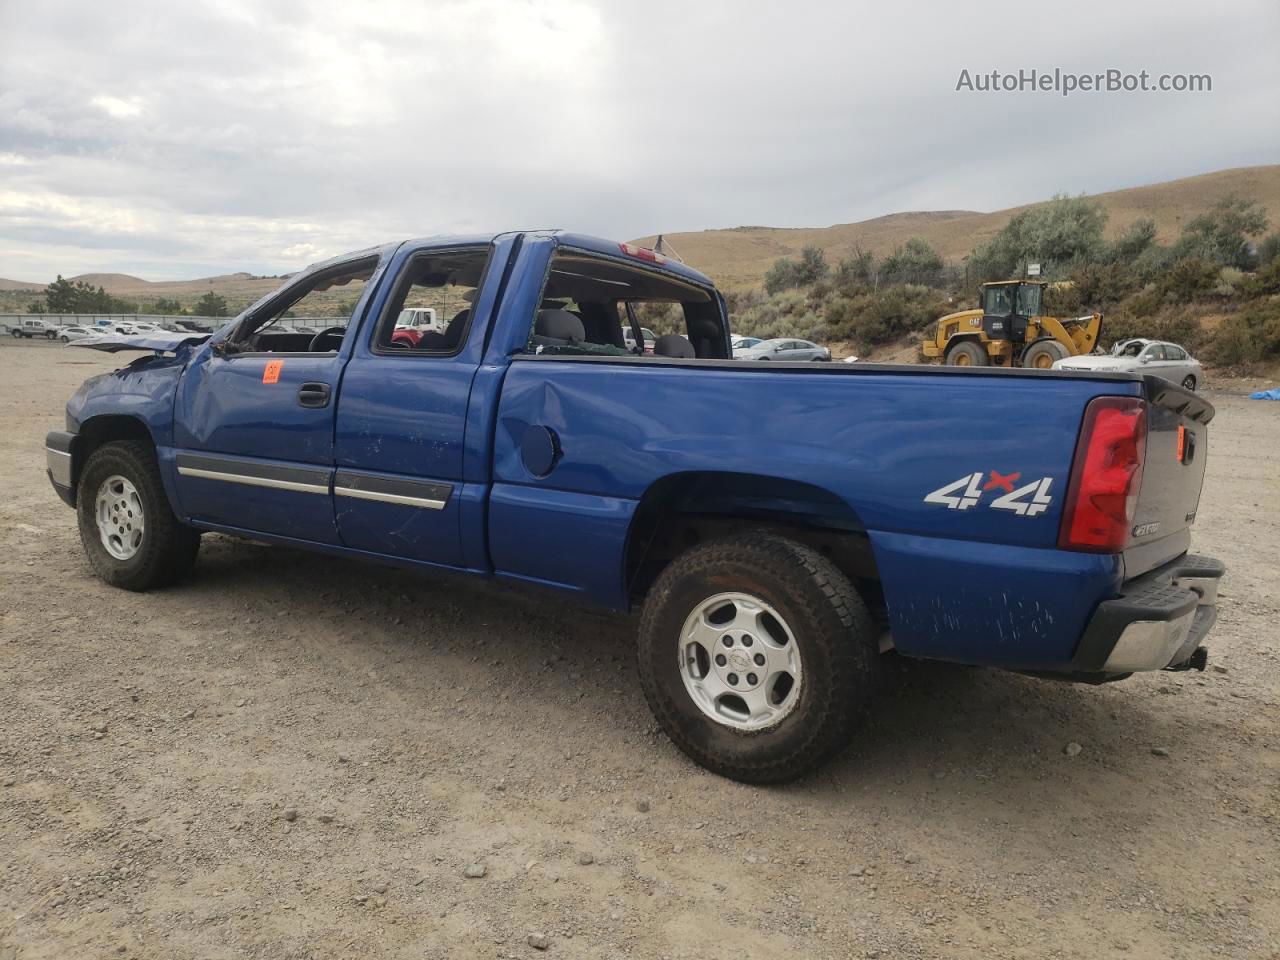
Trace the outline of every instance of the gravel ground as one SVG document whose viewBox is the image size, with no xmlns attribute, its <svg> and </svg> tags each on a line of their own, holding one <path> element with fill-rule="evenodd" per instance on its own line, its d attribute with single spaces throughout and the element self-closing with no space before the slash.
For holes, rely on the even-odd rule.
<svg viewBox="0 0 1280 960">
<path fill-rule="evenodd" d="M 822 773 L 783 789 L 742 787 L 694 768 L 657 732 L 635 680 L 631 620 L 590 615 L 518 593 L 207 536 L 195 577 L 183 586 L 140 596 L 111 589 L 91 577 L 73 522 L 44 479 L 42 440 L 80 379 L 120 362 L 91 352 L 24 342 L 0 348 L 0 851 L 0 958 L 487 958 L 549 956 L 595 958 L 1274 957 L 1280 954 L 1280 679 L 1276 622 L 1280 609 L 1280 405 L 1209 391 L 1219 411 L 1194 546 L 1228 563 L 1208 673 L 1148 675 L 1100 688 L 1044 682 L 1002 672 L 897 662 L 870 726 Z"/>
</svg>

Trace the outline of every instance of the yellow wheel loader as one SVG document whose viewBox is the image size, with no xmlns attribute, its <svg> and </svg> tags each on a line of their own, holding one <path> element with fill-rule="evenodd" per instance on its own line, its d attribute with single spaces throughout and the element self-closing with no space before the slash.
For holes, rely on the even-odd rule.
<svg viewBox="0 0 1280 960">
<path fill-rule="evenodd" d="M 1083 317 L 1062 319 L 1043 315 L 1044 281 L 1024 281 L 987 282 L 980 287 L 979 308 L 950 314 L 940 318 L 922 344 L 922 353 L 929 358 L 941 358 L 946 365 L 972 366 L 989 365 L 1031 367 L 1049 370 L 1057 360 L 1089 353 L 1096 348 L 1101 334 L 1102 316 L 1098 313 Z"/>
</svg>

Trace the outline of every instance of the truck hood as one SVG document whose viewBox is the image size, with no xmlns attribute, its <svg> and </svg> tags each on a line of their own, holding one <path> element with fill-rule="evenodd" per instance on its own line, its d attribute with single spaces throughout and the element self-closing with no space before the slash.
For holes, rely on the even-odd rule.
<svg viewBox="0 0 1280 960">
<path fill-rule="evenodd" d="M 84 347 L 109 352 L 119 352 L 129 350 L 141 351 L 172 352 L 184 344 L 197 344 L 209 339 L 210 334 L 180 333 L 172 333 L 165 332 L 127 335 L 94 335 L 70 342 L 69 346 Z"/>
</svg>

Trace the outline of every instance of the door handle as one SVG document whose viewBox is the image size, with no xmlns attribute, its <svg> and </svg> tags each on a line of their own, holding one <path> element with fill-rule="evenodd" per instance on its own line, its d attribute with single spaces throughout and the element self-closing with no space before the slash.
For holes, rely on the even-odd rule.
<svg viewBox="0 0 1280 960">
<path fill-rule="evenodd" d="M 327 407 L 331 392 L 330 384 L 319 382 L 308 382 L 300 385 L 297 396 L 299 404 L 304 407 L 319 408 Z"/>
</svg>

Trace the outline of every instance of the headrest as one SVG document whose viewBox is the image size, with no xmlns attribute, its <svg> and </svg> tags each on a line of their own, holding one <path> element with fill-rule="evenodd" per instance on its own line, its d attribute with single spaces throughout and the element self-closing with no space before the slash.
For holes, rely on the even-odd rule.
<svg viewBox="0 0 1280 960">
<path fill-rule="evenodd" d="M 535 320 L 534 333 L 539 336 L 574 342 L 582 342 L 586 340 L 585 328 L 580 318 L 562 309 L 540 309 Z"/>
<path fill-rule="evenodd" d="M 696 354 L 690 342 L 683 336 L 676 334 L 666 334 L 657 338 L 654 347 L 654 354 L 658 356 L 686 358 L 695 358 Z"/>
</svg>

